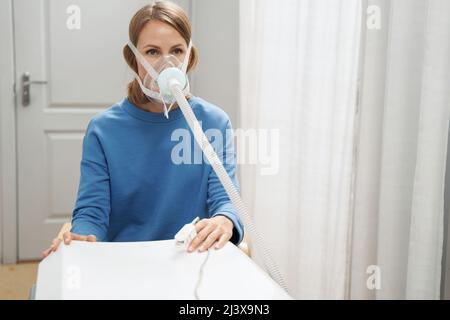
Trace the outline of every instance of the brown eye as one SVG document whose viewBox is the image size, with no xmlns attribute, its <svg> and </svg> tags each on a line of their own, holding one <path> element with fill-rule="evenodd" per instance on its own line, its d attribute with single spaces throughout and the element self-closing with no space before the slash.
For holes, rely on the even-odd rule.
<svg viewBox="0 0 450 320">
<path fill-rule="evenodd" d="M 152 48 L 153 49 L 149 49 L 146 53 L 152 56 L 154 56 L 158 54 L 158 51 L 156 49 Z"/>
<path fill-rule="evenodd" d="M 179 55 L 183 53 L 183 50 L 179 48 L 177 48 L 173 50 L 173 52 L 175 55 Z"/>
</svg>

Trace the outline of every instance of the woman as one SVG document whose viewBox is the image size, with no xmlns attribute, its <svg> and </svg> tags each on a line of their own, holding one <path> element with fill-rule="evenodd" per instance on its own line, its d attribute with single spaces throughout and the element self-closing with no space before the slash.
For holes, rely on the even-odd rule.
<svg viewBox="0 0 450 320">
<path fill-rule="evenodd" d="M 243 237 L 243 228 L 227 195 L 210 165 L 204 161 L 179 161 L 180 157 L 185 160 L 192 158 L 185 156 L 197 153 L 199 149 L 191 135 L 180 108 L 175 104 L 168 111 L 166 103 L 145 94 L 141 85 L 151 83 L 145 68 L 134 55 L 139 53 L 156 69 L 159 62 L 169 55 L 182 62 L 188 53 L 191 36 L 191 25 L 184 11 L 178 6 L 170 2 L 161 1 L 144 7 L 133 16 L 129 28 L 130 45 L 125 46 L 123 52 L 126 61 L 138 77 L 128 85 L 128 96 L 119 103 L 98 114 L 89 122 L 83 144 L 80 183 L 72 220 L 72 230 L 63 235 L 65 244 L 70 244 L 70 240 L 89 241 L 146 241 L 171 239 L 182 226 L 197 217 L 203 218 L 195 225 L 197 234 L 187 251 L 204 251 L 212 247 L 220 249 L 229 241 L 239 245 Z M 189 104 L 202 125 L 203 130 L 215 130 L 220 132 L 225 142 L 225 150 L 215 146 L 222 160 L 226 154 L 225 168 L 236 187 L 240 188 L 235 173 L 235 155 L 232 139 L 229 133 L 232 129 L 229 118 L 223 110 L 199 98 L 187 95 Z M 193 46 L 187 61 L 187 73 L 191 72 L 197 64 L 198 52 Z M 182 155 L 178 154 L 181 137 L 187 137 L 179 132 L 188 132 L 190 140 Z M 44 258 L 57 249 L 62 240 L 54 239 L 51 247 L 43 252 Z M 138 50 L 133 54 L 132 47 Z"/>
</svg>

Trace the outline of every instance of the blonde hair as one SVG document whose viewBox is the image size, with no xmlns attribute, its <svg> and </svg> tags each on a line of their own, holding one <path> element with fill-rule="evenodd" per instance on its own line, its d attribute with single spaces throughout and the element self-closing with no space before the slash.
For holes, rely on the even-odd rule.
<svg viewBox="0 0 450 320">
<path fill-rule="evenodd" d="M 129 25 L 129 40 L 136 46 L 141 31 L 148 22 L 156 20 L 166 23 L 176 29 L 186 42 L 187 46 L 191 38 L 191 24 L 188 17 L 181 7 L 169 1 L 157 1 L 152 4 L 142 7 L 132 18 Z M 129 101 L 136 105 L 141 105 L 147 103 L 149 100 L 142 91 L 136 79 L 135 79 L 129 83 L 127 88 Z M 128 65 L 138 74 L 138 68 L 135 56 L 129 47 L 126 44 L 123 49 L 123 55 Z M 190 56 L 187 71 L 188 73 L 194 69 L 198 63 L 198 51 L 193 45 Z"/>
</svg>

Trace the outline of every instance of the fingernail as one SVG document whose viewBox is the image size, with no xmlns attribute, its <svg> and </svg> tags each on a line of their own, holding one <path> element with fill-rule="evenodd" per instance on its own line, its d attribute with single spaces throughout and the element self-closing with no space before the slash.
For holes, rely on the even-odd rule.
<svg viewBox="0 0 450 320">
<path fill-rule="evenodd" d="M 193 247 L 189 247 L 188 250 L 190 252 L 194 251 L 193 250 Z"/>
<path fill-rule="evenodd" d="M 205 248 L 202 246 L 199 248 L 199 252 L 203 252 Z"/>
</svg>

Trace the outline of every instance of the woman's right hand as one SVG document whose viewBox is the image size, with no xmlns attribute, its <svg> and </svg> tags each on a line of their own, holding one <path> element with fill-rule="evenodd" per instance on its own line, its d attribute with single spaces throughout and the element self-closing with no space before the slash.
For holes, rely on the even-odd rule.
<svg viewBox="0 0 450 320">
<path fill-rule="evenodd" d="M 73 233 L 69 232 L 65 232 L 63 235 L 64 242 L 67 246 L 68 245 L 70 244 L 71 240 L 85 241 L 92 242 L 96 242 L 96 236 L 94 235 L 87 235 L 89 236 L 80 235 Z M 52 245 L 47 249 L 42 252 L 42 254 L 44 258 L 48 256 L 51 252 L 55 252 L 59 246 L 62 240 L 58 238 L 56 238 L 52 241 Z"/>
</svg>

